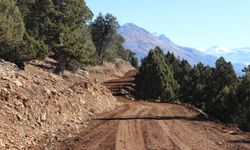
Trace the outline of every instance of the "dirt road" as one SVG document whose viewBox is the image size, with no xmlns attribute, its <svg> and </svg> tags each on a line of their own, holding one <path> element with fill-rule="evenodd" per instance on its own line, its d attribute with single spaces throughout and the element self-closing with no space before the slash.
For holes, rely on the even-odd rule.
<svg viewBox="0 0 250 150">
<path fill-rule="evenodd" d="M 116 110 L 96 117 L 90 124 L 88 128 L 83 131 L 73 138 L 62 141 L 54 144 L 53 149 L 84 150 L 108 150 L 106 149 L 129 150 L 157 149 L 161 150 L 166 149 L 173 150 L 177 149 L 186 150 L 192 149 L 203 150 L 223 149 L 228 150 L 241 149 L 250 149 L 250 139 L 248 135 L 234 131 L 232 128 L 216 123 L 202 120 L 196 117 L 198 113 L 183 106 L 171 104 L 165 104 L 142 102 L 134 102 L 122 97 L 117 98 L 124 103 L 124 104 Z"/>
</svg>

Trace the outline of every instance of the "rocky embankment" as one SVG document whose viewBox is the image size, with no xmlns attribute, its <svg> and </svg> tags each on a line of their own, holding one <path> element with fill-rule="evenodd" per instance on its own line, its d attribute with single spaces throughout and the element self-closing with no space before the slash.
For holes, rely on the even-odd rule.
<svg viewBox="0 0 250 150">
<path fill-rule="evenodd" d="M 70 131 L 76 132 L 87 126 L 88 121 L 96 114 L 113 110 L 119 104 L 114 96 L 113 97 L 110 91 L 100 84 L 91 80 L 86 76 L 76 73 L 74 74 L 66 71 L 63 76 L 59 76 L 52 73 L 51 64 L 53 64 L 53 60 L 49 60 L 48 62 L 36 61 L 26 66 L 25 71 L 20 70 L 13 64 L 0 60 L 0 131 L 0 149 L 28 149 L 46 138 L 46 140 L 53 140 L 53 138 L 60 140 L 60 133 L 70 133 Z M 70 137 L 72 135 L 69 134 L 64 136 Z"/>
</svg>

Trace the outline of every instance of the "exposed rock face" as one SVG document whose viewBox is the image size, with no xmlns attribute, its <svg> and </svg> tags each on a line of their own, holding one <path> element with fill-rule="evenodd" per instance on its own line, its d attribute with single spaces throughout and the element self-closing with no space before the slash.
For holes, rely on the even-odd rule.
<svg viewBox="0 0 250 150">
<path fill-rule="evenodd" d="M 108 89 L 98 83 L 94 83 L 86 77 L 78 74 L 73 74 L 66 71 L 64 76 L 58 76 L 47 70 L 34 66 L 49 65 L 45 63 L 37 61 L 30 65 L 25 66 L 26 71 L 18 70 L 16 66 L 10 63 L 0 60 L 0 140 L 0 149 L 23 149 L 35 144 L 40 141 L 43 137 L 45 135 L 52 137 L 57 135 L 58 132 L 67 132 L 72 130 L 76 131 L 85 126 L 92 116 L 96 114 L 112 110 L 119 104 Z"/>
</svg>

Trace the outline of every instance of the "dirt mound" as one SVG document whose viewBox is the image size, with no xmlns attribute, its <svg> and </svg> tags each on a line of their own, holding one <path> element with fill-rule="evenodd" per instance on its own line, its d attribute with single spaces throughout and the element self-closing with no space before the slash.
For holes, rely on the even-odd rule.
<svg viewBox="0 0 250 150">
<path fill-rule="evenodd" d="M 37 143 L 46 135 L 47 137 L 60 139 L 57 134 L 59 132 L 78 131 L 87 125 L 88 120 L 95 114 L 113 110 L 119 104 L 108 89 L 96 82 L 94 82 L 80 74 L 73 74 L 67 71 L 63 76 L 59 76 L 52 73 L 53 65 L 53 60 L 47 60 L 47 62 L 35 61 L 27 65 L 24 71 L 18 70 L 16 66 L 10 63 L 0 60 L 0 130 L 0 149 L 28 149 L 28 147 Z"/>
<path fill-rule="evenodd" d="M 121 59 L 115 59 L 114 63 L 106 62 L 101 66 L 99 66 L 88 68 L 89 72 L 89 77 L 93 80 L 98 80 L 99 82 L 103 82 L 114 79 L 118 79 L 124 76 L 124 74 L 131 70 L 135 70 L 135 68 L 131 66 L 131 64 Z"/>
<path fill-rule="evenodd" d="M 118 79 L 115 79 L 104 82 L 103 85 L 104 85 L 111 91 L 113 95 L 128 95 L 134 93 L 135 82 L 134 84 L 135 77 L 138 72 L 138 70 L 131 70 L 129 71 L 122 77 Z"/>
</svg>

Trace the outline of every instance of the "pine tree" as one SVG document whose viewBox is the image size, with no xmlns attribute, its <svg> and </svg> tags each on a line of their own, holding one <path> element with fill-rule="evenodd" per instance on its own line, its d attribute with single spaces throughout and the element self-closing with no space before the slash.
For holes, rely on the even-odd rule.
<svg viewBox="0 0 250 150">
<path fill-rule="evenodd" d="M 14 62 L 21 68 L 24 69 L 24 65 L 23 61 L 31 60 L 32 59 L 36 58 L 37 55 L 42 55 L 41 49 L 44 48 L 43 45 L 36 43 L 36 41 L 31 37 L 25 31 L 24 23 L 20 12 L 14 0 L 0 0 L 0 9 L 1 13 L 0 18 L 0 57 L 6 60 Z"/>
<path fill-rule="evenodd" d="M 82 62 L 89 62 L 90 57 L 94 56 L 95 48 L 92 42 L 91 37 L 87 23 L 92 18 L 92 14 L 86 4 L 83 0 L 45 0 L 41 1 L 39 0 L 35 0 L 35 3 L 28 3 L 29 9 L 24 9 L 26 13 L 31 12 L 25 15 L 26 28 L 28 28 L 28 33 L 37 40 L 42 42 L 48 47 L 50 52 L 54 55 L 58 63 L 56 70 L 56 72 L 63 72 L 65 67 L 65 63 L 73 59 Z"/>
<path fill-rule="evenodd" d="M 216 67 L 213 71 L 209 86 L 209 96 L 210 98 L 208 106 L 206 111 L 210 114 L 222 120 L 227 122 L 229 121 L 232 114 L 236 113 L 237 112 L 233 112 L 232 105 L 236 105 L 237 102 L 235 100 L 232 93 L 234 93 L 238 82 L 238 79 L 231 63 L 230 62 L 226 62 L 224 58 L 222 57 L 216 61 Z"/>
<path fill-rule="evenodd" d="M 242 79 L 237 89 L 237 91 L 236 93 L 239 105 L 238 115 L 237 122 L 241 128 L 242 129 L 249 131 L 250 131 L 250 64 L 247 69 L 246 67 L 245 70 L 244 68 L 245 74 Z"/>
<path fill-rule="evenodd" d="M 117 31 L 116 31 L 119 26 L 116 17 L 110 14 L 107 14 L 104 16 L 100 13 L 94 21 L 91 26 L 91 29 L 92 39 L 95 45 L 97 53 L 97 55 L 99 59 L 101 64 L 102 64 L 105 58 L 105 53 L 107 58 L 108 57 L 112 55 L 107 55 L 107 53 L 111 53 L 114 51 L 107 51 L 114 46 L 122 47 L 121 44 L 124 40 L 122 37 L 117 34 Z M 117 42 L 118 40 L 118 45 L 113 43 Z"/>
<path fill-rule="evenodd" d="M 176 95 L 175 94 L 178 89 L 178 87 L 177 83 L 174 79 L 173 76 L 173 72 L 170 66 L 166 63 L 163 52 L 162 51 L 159 47 L 155 47 L 157 48 L 150 50 L 150 51 L 147 57 L 142 61 L 142 65 L 139 69 L 139 73 L 136 77 L 136 89 L 135 87 L 136 92 L 141 98 L 155 100 L 155 99 L 159 99 L 163 102 L 170 101 L 174 100 Z"/>
<path fill-rule="evenodd" d="M 0 20 L 0 43 L 10 44 L 14 44 L 21 41 L 23 38 L 24 33 L 25 31 L 24 24 L 22 19 L 21 14 L 17 6 L 16 7 L 16 2 L 13 0 L 0 0 L 0 13 L 1 11 Z"/>
<path fill-rule="evenodd" d="M 210 77 L 212 70 L 210 67 L 206 66 L 203 65 L 205 64 L 199 63 L 198 64 L 194 66 L 194 67 L 189 73 L 187 82 L 185 87 L 182 88 L 185 88 L 184 92 L 182 93 L 184 102 L 187 102 L 192 104 L 202 109 L 205 109 L 207 104 L 209 100 L 208 99 L 209 97 L 207 93 L 209 93 L 208 88 L 208 84 L 210 81 Z"/>
<path fill-rule="evenodd" d="M 221 57 L 216 61 L 215 76 L 216 77 L 214 77 L 218 91 L 222 89 L 226 86 L 230 86 L 236 84 L 238 80 L 237 76 L 235 72 L 231 63 L 232 62 L 226 62 L 224 58 L 222 57 Z"/>
<path fill-rule="evenodd" d="M 139 62 L 137 57 L 136 56 L 132 56 L 129 60 L 129 61 L 133 67 L 138 68 L 139 66 Z"/>
<path fill-rule="evenodd" d="M 116 33 L 111 37 L 111 41 L 109 42 L 108 43 L 103 54 L 103 60 L 109 61 L 113 61 L 116 58 L 120 58 L 127 61 L 129 56 L 129 51 L 124 48 L 123 45 L 122 45 L 125 40 L 124 39 L 122 36 Z"/>
</svg>

